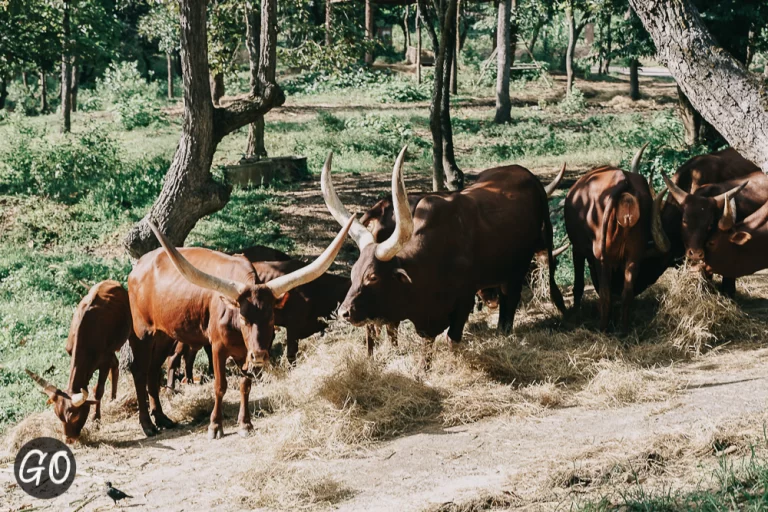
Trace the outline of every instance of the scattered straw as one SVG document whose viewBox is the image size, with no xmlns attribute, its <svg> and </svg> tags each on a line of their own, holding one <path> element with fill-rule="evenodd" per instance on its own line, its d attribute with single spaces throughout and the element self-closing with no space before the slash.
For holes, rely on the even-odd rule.
<svg viewBox="0 0 768 512">
<path fill-rule="evenodd" d="M 666 399 L 672 396 L 678 388 L 679 382 L 670 371 L 640 369 L 621 361 L 602 361 L 596 365 L 597 372 L 584 389 L 578 396 L 582 403 L 593 405 L 616 406 L 621 406 L 631 403 L 658 401 Z"/>
</svg>

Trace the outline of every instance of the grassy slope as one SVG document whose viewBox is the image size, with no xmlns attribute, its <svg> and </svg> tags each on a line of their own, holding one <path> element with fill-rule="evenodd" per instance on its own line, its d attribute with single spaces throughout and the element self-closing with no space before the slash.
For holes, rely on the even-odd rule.
<svg viewBox="0 0 768 512">
<path fill-rule="evenodd" d="M 120 249 L 120 240 L 131 224 L 144 215 L 147 205 L 139 204 L 116 210 L 87 199 L 68 206 L 32 192 L 0 196 L 0 420 L 0 432 L 32 411 L 44 408 L 44 398 L 22 372 L 28 366 L 61 386 L 67 382 L 68 360 L 63 348 L 72 312 L 87 286 L 109 277 L 125 283 L 131 265 Z M 651 135 L 674 144 L 681 128 L 667 109 L 640 113 L 621 113 L 597 107 L 576 115 L 565 115 L 553 107 L 514 107 L 512 124 L 505 126 L 494 125 L 486 89 L 469 91 L 463 99 L 482 95 L 486 106 L 458 106 L 453 114 L 459 164 L 466 169 L 478 169 L 512 161 L 550 174 L 567 158 L 570 168 L 585 169 L 593 165 L 624 162 Z M 387 172 L 397 151 L 406 142 L 413 148 L 408 171 L 429 173 L 431 159 L 427 104 L 383 104 L 375 100 L 376 95 L 345 90 L 319 95 L 302 95 L 289 99 L 290 109 L 267 117 L 267 144 L 270 155 L 301 154 L 308 156 L 310 169 L 317 172 L 329 150 L 336 152 L 335 170 L 360 173 Z M 281 201 L 268 190 L 236 191 L 226 209 L 198 224 L 189 242 L 230 251 L 256 242 L 291 251 L 293 243 L 280 234 L 278 219 Z M 118 142 L 121 160 L 132 162 L 158 157 L 170 160 L 177 142 L 180 120 L 172 117 L 170 124 L 125 132 L 114 123 L 109 113 L 76 113 L 73 123 L 75 134 L 91 130 L 105 131 Z M 245 144 L 245 129 L 222 141 L 215 164 L 238 159 Z M 59 142 L 58 119 L 52 115 L 22 120 L 25 124 L 46 129 L 45 140 Z M 17 125 L 8 121 L 0 123 L 0 156 L 12 152 Z M 535 98 L 537 89 L 530 87 L 518 95 Z M 319 104 L 335 104 L 338 108 L 314 108 Z M 540 95 L 552 95 L 551 90 L 539 90 Z M 0 176 L 7 171 L 0 163 Z M 358 99 L 363 106 L 351 105 Z"/>
</svg>

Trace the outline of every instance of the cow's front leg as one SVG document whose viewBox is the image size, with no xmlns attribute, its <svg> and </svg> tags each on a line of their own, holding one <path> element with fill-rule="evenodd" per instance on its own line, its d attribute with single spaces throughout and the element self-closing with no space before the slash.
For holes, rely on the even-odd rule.
<svg viewBox="0 0 768 512">
<path fill-rule="evenodd" d="M 241 376 L 240 389 L 241 399 L 238 417 L 238 434 L 242 437 L 247 437 L 253 430 L 253 426 L 251 420 L 250 410 L 248 405 L 252 382 L 251 377 L 247 375 Z M 244 359 L 236 362 L 241 369 L 245 363 Z"/>
<path fill-rule="evenodd" d="M 634 296 L 634 281 L 636 277 L 638 269 L 638 264 L 635 262 L 627 262 L 624 271 L 624 286 L 622 296 L 622 330 L 624 333 L 628 332 L 629 326 L 629 315 L 630 309 Z"/>
<path fill-rule="evenodd" d="M 110 373 L 111 367 L 111 361 L 106 364 L 101 366 L 99 369 L 99 374 L 96 387 L 94 387 L 93 392 L 96 400 L 94 416 L 94 421 L 99 421 L 101 417 L 101 402 L 104 392 L 107 378 Z"/>
<path fill-rule="evenodd" d="M 464 327 L 474 306 L 474 300 L 475 294 L 473 293 L 465 298 L 460 299 L 451 313 L 449 319 L 449 327 L 447 333 L 448 339 L 452 346 L 460 342 L 462 338 Z"/>
<path fill-rule="evenodd" d="M 521 298 L 521 294 L 525 276 L 525 271 L 522 275 L 514 276 L 508 280 L 506 287 L 502 287 L 499 298 L 499 313 L 498 330 L 500 333 L 507 334 L 511 333 L 513 329 L 515 313 Z"/>
<path fill-rule="evenodd" d="M 215 399 L 214 407 L 210 418 L 210 422 L 208 430 L 208 440 L 219 439 L 224 436 L 223 425 L 223 414 L 222 407 L 223 397 L 227 390 L 226 369 L 226 362 L 228 355 L 226 351 L 221 345 L 218 345 L 213 348 L 214 385 Z"/>
<path fill-rule="evenodd" d="M 140 424 L 145 435 L 149 437 L 156 435 L 158 431 L 149 414 L 147 389 L 148 371 L 150 365 L 151 355 L 152 335 L 147 335 L 143 339 L 139 339 L 133 336 L 130 339 L 130 343 L 133 354 L 133 360 L 130 367 L 131 373 L 133 377 L 137 399 Z"/>
<path fill-rule="evenodd" d="M 164 335 L 156 334 L 154 337 L 154 341 L 147 385 L 149 394 L 150 408 L 150 414 L 154 417 L 155 423 L 158 427 L 165 428 L 174 428 L 178 425 L 164 414 L 159 396 L 161 372 L 162 366 L 168 355 L 173 345 L 173 340 Z"/>
<path fill-rule="evenodd" d="M 116 355 L 113 353 L 112 358 L 110 375 L 111 387 L 111 400 L 115 400 L 117 396 L 118 387 L 119 379 L 119 361 Z"/>
<path fill-rule="evenodd" d="M 610 318 L 611 296 L 611 268 L 605 260 L 600 263 L 600 279 L 599 294 L 600 324 L 600 331 L 607 331 Z"/>
</svg>

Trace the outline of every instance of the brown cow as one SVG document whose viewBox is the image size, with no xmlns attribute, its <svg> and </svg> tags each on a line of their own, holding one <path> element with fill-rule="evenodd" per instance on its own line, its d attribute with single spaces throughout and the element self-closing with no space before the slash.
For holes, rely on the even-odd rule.
<svg viewBox="0 0 768 512">
<path fill-rule="evenodd" d="M 289 298 L 292 290 L 321 276 L 331 264 L 340 249 L 351 226 L 351 219 L 326 250 L 313 263 L 266 283 L 260 282 L 251 262 L 243 256 L 233 256 L 202 248 L 174 248 L 154 226 L 149 224 L 163 247 L 142 256 L 129 276 L 129 296 L 134 319 L 135 337 L 130 340 L 134 355 L 132 370 L 136 386 L 141 425 L 148 436 L 157 432 L 148 412 L 147 393 L 148 386 L 151 412 L 160 427 L 175 425 L 162 411 L 159 399 L 159 381 L 156 377 L 174 338 L 195 348 L 211 344 L 214 359 L 215 402 L 209 427 L 209 439 L 216 439 L 223 436 L 222 400 L 227 386 L 225 370 L 226 361 L 231 355 L 244 373 L 240 384 L 241 404 L 238 419 L 239 433 L 246 436 L 252 429 L 248 400 L 251 384 L 250 373 L 267 365 L 274 334 L 275 311 L 281 309 Z"/>
<path fill-rule="evenodd" d="M 768 202 L 742 221 L 737 222 L 736 215 L 731 201 L 723 201 L 723 212 L 717 228 L 711 232 L 705 246 L 705 260 L 707 271 L 733 279 L 751 274 L 768 267 L 768 216 Z"/>
<path fill-rule="evenodd" d="M 579 308 L 584 289 L 584 262 L 588 261 L 592 280 L 600 298 L 601 330 L 607 329 L 610 314 L 611 291 L 617 278 L 623 282 L 622 301 L 622 326 L 625 331 L 628 327 L 630 305 L 635 294 L 636 280 L 641 270 L 644 260 L 651 253 L 666 253 L 669 249 L 669 242 L 662 230 L 659 212 L 664 191 L 653 201 L 648 183 L 637 171 L 644 146 L 633 159 L 631 173 L 609 166 L 594 169 L 576 181 L 567 194 L 564 212 L 566 229 L 572 246 L 575 281 L 574 286 L 574 310 Z M 648 251 L 648 245 L 651 239 L 658 251 Z"/>
<path fill-rule="evenodd" d="M 100 402 L 103 395 L 107 376 L 111 378 L 111 399 L 116 397 L 118 381 L 118 361 L 115 353 L 119 351 L 128 338 L 131 328 L 131 316 L 128 294 L 120 284 L 114 281 L 103 281 L 93 286 L 78 305 L 72 320 L 66 347 L 67 353 L 71 355 L 69 384 L 66 390 L 61 390 L 29 370 L 26 371 L 43 389 L 49 398 L 48 402 L 53 404 L 55 413 L 62 422 L 67 443 L 72 443 L 78 439 L 89 415 L 91 405 L 95 405 L 94 420 L 100 419 Z M 90 399 L 87 388 L 91 378 L 98 369 L 99 374 L 98 381 L 93 391 L 96 399 Z"/>
<path fill-rule="evenodd" d="M 759 167 L 744 158 L 733 147 L 724 150 L 694 157 L 683 164 L 676 172 L 671 181 L 681 189 L 690 193 L 695 193 L 701 187 L 707 184 L 717 183 L 761 171 Z"/>
<path fill-rule="evenodd" d="M 398 155 L 393 171 L 392 188 L 396 227 L 392 236 L 378 244 L 370 232 L 357 221 L 350 232 L 362 252 L 352 271 L 352 285 L 340 310 L 340 316 L 356 326 L 372 321 L 397 322 L 410 319 L 421 336 L 433 338 L 448 328 L 448 337 L 453 343 L 461 340 L 463 328 L 473 307 L 476 290 L 501 285 L 499 331 L 511 330 L 522 287 L 533 254 L 545 249 L 549 253 L 551 298 L 562 312 L 565 308 L 561 294 L 554 281 L 555 262 L 552 256 L 552 232 L 545 189 L 531 172 L 519 166 L 507 166 L 486 170 L 479 175 L 477 181 L 463 190 L 442 197 L 429 195 L 421 199 L 412 215 L 403 181 L 402 168 L 406 147 Z M 331 181 L 331 156 L 323 168 L 321 183 L 327 206 L 336 220 L 344 225 L 351 217 L 337 196 Z"/>
</svg>

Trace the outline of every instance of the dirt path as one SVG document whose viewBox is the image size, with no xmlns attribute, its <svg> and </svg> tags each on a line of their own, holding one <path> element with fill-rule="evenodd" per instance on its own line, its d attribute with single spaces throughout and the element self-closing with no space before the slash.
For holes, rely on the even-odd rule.
<svg viewBox="0 0 768 512">
<path fill-rule="evenodd" d="M 661 435 L 711 431 L 731 419 L 763 412 L 768 394 L 768 349 L 712 355 L 677 370 L 687 383 L 671 400 L 610 409 L 568 408 L 551 410 L 539 416 L 523 418 L 501 417 L 458 428 L 432 428 L 388 442 L 349 459 L 297 461 L 283 464 L 300 471 L 331 478 L 348 490 L 348 498 L 337 505 L 338 510 L 422 510 L 430 505 L 463 500 L 489 492 L 510 491 L 525 501 L 536 496 L 535 509 L 553 509 L 566 497 L 562 492 L 545 494 L 551 476 L 581 465 L 625 458 L 650 446 Z M 167 432 L 151 440 L 143 440 L 138 430 L 121 432 L 114 444 L 76 448 L 79 476 L 70 492 L 48 503 L 32 500 L 15 487 L 9 461 L 0 468 L 0 510 L 21 510 L 32 505 L 36 510 L 110 510 L 111 502 L 100 494 L 104 479 L 136 497 L 127 504 L 135 510 L 241 510 L 237 497 L 247 492 L 240 483 L 246 470 L 261 467 L 267 447 L 260 446 L 258 436 L 243 439 L 233 434 L 232 424 L 227 430 L 230 435 L 215 443 L 206 440 L 204 423 Z M 228 393 L 229 400 L 236 400 L 235 393 Z M 80 509 L 85 501 L 96 498 Z"/>
</svg>

